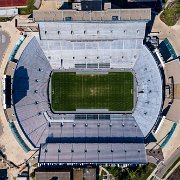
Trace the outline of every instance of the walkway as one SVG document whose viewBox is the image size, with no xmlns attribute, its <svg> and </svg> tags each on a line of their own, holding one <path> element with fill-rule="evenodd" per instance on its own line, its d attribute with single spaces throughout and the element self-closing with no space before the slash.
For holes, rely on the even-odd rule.
<svg viewBox="0 0 180 180">
<path fill-rule="evenodd" d="M 24 151 L 18 143 L 13 134 L 12 133 L 4 113 L 2 106 L 2 100 L 0 97 L 0 121 L 2 128 L 2 133 L 0 136 L 1 142 L 0 140 L 0 145 L 4 146 L 5 150 L 5 154 L 7 155 L 7 159 L 11 161 L 16 164 L 20 164 L 20 163 L 24 162 L 24 159 L 28 159 L 33 153 L 33 151 L 28 152 L 30 153 L 25 153 Z M 0 23 L 1 27 L 0 30 L 5 31 L 9 34 L 10 38 L 10 43 L 4 55 L 4 57 L 0 63 L 0 79 L 4 78 L 3 77 L 4 71 L 6 67 L 9 57 L 15 45 L 21 36 L 19 31 L 14 27 L 15 23 L 14 21 L 12 22 L 10 22 Z M 10 175 L 9 179 L 13 179 L 17 174 L 18 173 L 18 169 L 14 168 L 16 169 L 12 168 L 14 169 L 10 170 Z M 0 86 L 0 92 L 2 92 L 2 86 Z"/>
<path fill-rule="evenodd" d="M 160 39 L 160 40 L 164 40 L 165 38 L 169 38 L 168 39 L 172 45 L 175 50 L 175 51 L 178 57 L 179 55 L 180 57 L 180 43 L 179 39 L 180 35 L 180 20 L 176 23 L 177 24 L 171 27 L 168 26 L 160 20 L 160 15 L 156 16 L 153 26 L 152 31 L 152 32 L 160 32 L 158 33 L 157 34 Z M 152 33 L 152 35 L 154 35 L 156 34 Z"/>
<path fill-rule="evenodd" d="M 109 175 L 109 173 L 104 167 L 100 166 L 100 168 L 99 166 L 100 170 L 99 174 L 101 175 L 102 171 L 105 171 L 106 174 Z"/>
<path fill-rule="evenodd" d="M 180 146 L 177 150 L 176 148 L 176 151 L 171 155 L 169 159 L 168 159 L 164 162 L 161 161 L 157 166 L 155 169 L 148 178 L 147 180 L 150 180 L 153 175 L 155 177 L 156 175 L 156 179 L 162 179 L 162 178 L 166 171 L 167 171 L 177 158 L 178 157 L 180 156 Z"/>
<path fill-rule="evenodd" d="M 0 48 L 1 46 L 0 51 L 0 62 L 3 57 L 4 52 L 5 54 L 6 48 L 7 48 L 10 41 L 10 37 L 6 31 L 1 31 L 3 29 L 0 28 Z"/>
<path fill-rule="evenodd" d="M 106 174 L 104 174 L 108 176 L 106 176 L 107 178 L 107 180 L 115 180 L 115 179 L 113 175 L 109 173 L 107 169 L 101 166 L 99 166 L 99 176 L 101 176 L 103 170 Z"/>
<path fill-rule="evenodd" d="M 164 179 L 167 179 L 178 167 L 179 165 L 180 167 L 180 162 L 178 162 L 172 169 L 166 176 Z"/>
</svg>

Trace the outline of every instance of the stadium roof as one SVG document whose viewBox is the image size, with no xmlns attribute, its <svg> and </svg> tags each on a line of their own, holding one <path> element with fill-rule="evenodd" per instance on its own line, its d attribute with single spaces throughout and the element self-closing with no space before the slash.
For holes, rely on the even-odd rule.
<svg viewBox="0 0 180 180">
<path fill-rule="evenodd" d="M 144 38 L 145 32 L 144 30 L 146 25 L 146 22 L 142 21 L 138 22 L 131 21 L 124 23 L 123 21 L 111 23 L 105 22 L 107 23 L 99 22 L 88 23 L 80 22 L 71 22 L 39 22 L 40 39 L 43 40 L 63 40 L 67 42 L 68 44 L 68 41 L 72 41 L 79 42 L 84 41 L 84 43 L 94 43 L 90 41 L 97 41 L 97 43 L 101 43 L 103 41 L 107 41 L 108 44 L 110 40 L 115 42 L 118 40 L 124 40 L 126 43 L 130 38 L 131 42 L 132 40 L 138 41 L 139 39 L 142 44 L 142 39 Z M 138 47 L 137 48 L 132 45 L 134 47 L 130 47 L 130 43 L 129 42 L 129 47 L 125 47 L 124 49 L 128 49 L 129 48 L 133 49 L 137 49 Z M 72 46 L 68 47 L 66 47 L 67 50 L 72 48 Z M 56 49 L 60 48 L 56 46 L 52 47 Z M 117 47 L 117 46 L 114 48 L 119 49 L 117 48 L 122 49 L 122 47 Z M 95 50 L 98 47 L 94 47 Z"/>
<path fill-rule="evenodd" d="M 40 163 L 44 163 L 48 162 L 53 163 L 86 163 L 119 163 L 146 163 L 146 157 L 145 153 L 144 144 L 138 143 L 123 143 L 125 144 L 113 143 L 106 144 L 88 143 L 84 144 L 80 143 L 69 144 L 69 143 L 50 143 L 46 144 L 42 144 L 40 150 L 39 164 Z"/>
</svg>

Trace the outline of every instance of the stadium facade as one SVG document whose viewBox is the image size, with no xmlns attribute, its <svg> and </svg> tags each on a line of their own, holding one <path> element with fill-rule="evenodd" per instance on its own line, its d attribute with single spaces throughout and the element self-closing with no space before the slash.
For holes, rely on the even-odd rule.
<svg viewBox="0 0 180 180">
<path fill-rule="evenodd" d="M 28 139 L 35 148 L 40 148 L 39 161 L 39 165 L 54 164 L 124 164 L 147 163 L 144 140 L 154 127 L 158 119 L 163 101 L 162 94 L 162 80 L 160 72 L 153 56 L 149 50 L 143 43 L 145 32 L 146 24 L 151 18 L 150 9 L 133 10 L 126 10 L 126 14 L 121 10 L 109 10 L 109 13 L 94 11 L 90 12 L 74 11 L 58 11 L 48 12 L 34 11 L 34 19 L 39 25 L 39 36 L 33 37 L 21 55 L 16 68 L 13 80 L 13 101 L 15 113 L 20 126 Z M 94 111 L 84 110 L 72 113 L 54 113 L 51 109 L 49 94 L 49 84 L 52 70 L 62 71 L 88 71 L 97 72 L 114 70 L 121 71 L 132 71 L 136 79 L 135 100 L 133 112 L 119 112 L 111 113 L 107 111 L 99 110 Z M 102 13 L 95 18 L 95 14 Z M 137 12 L 134 17 L 133 12 Z"/>
</svg>

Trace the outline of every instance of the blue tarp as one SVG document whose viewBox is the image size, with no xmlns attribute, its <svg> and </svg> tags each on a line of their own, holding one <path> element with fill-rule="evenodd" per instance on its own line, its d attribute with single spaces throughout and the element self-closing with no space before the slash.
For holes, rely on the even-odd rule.
<svg viewBox="0 0 180 180">
<path fill-rule="evenodd" d="M 161 146 L 161 148 L 164 148 L 170 139 L 176 128 L 177 124 L 178 123 L 174 123 L 170 131 L 167 136 L 163 142 Z"/>
</svg>

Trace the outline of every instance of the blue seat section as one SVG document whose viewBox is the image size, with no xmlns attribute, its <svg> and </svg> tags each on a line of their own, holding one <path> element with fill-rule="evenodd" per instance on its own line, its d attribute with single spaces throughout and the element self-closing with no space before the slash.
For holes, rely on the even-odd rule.
<svg viewBox="0 0 180 180">
<path fill-rule="evenodd" d="M 170 53 L 172 58 L 175 59 L 177 58 L 177 56 L 174 49 L 173 48 L 171 44 L 167 38 L 164 40 L 164 42 Z"/>
<path fill-rule="evenodd" d="M 10 61 L 14 60 L 14 58 L 19 48 L 25 39 L 25 36 L 24 35 L 22 36 L 21 37 L 15 45 L 15 46 L 9 58 L 9 62 Z"/>
</svg>

